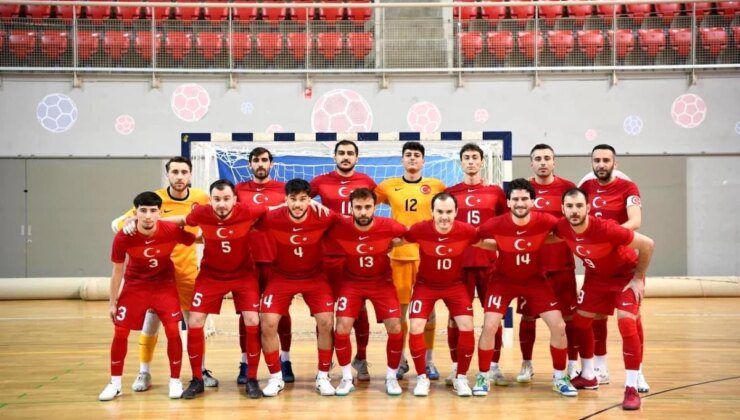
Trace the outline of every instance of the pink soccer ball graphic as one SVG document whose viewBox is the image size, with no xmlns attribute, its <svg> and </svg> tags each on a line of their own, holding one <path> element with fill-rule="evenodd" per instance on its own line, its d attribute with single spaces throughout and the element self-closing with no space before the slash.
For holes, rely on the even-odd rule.
<svg viewBox="0 0 740 420">
<path fill-rule="evenodd" d="M 700 125 L 704 120 L 706 116 L 707 110 L 706 104 L 702 98 L 694 94 L 683 94 L 676 98 L 673 103 L 671 109 L 671 116 L 674 122 L 679 126 L 683 128 L 694 128 Z"/>
<path fill-rule="evenodd" d="M 181 85 L 175 89 L 171 97 L 171 108 L 175 115 L 180 119 L 186 122 L 196 122 L 203 118 L 209 109 L 210 99 L 208 92 L 199 84 L 189 83 Z"/>
<path fill-rule="evenodd" d="M 598 136 L 598 134 L 596 130 L 592 129 L 588 129 L 584 134 L 584 136 L 587 141 L 591 141 L 595 140 Z"/>
<path fill-rule="evenodd" d="M 366 132 L 371 130 L 373 121 L 373 114 L 370 106 L 363 96 L 354 90 L 346 89 L 336 89 L 328 92 L 320 97 L 314 105 L 311 117 L 312 128 L 314 132 Z"/>
<path fill-rule="evenodd" d="M 430 102 L 418 102 L 411 106 L 407 114 L 407 121 L 408 125 L 411 130 L 426 133 L 436 132 L 439 128 L 441 123 L 441 114 L 437 106 Z"/>
<path fill-rule="evenodd" d="M 116 130 L 119 134 L 126 135 L 130 134 L 134 131 L 135 127 L 135 122 L 134 118 L 126 114 L 122 114 L 117 117 L 114 125 Z"/>
<path fill-rule="evenodd" d="M 265 130 L 266 133 L 270 133 L 270 134 L 278 132 L 283 132 L 285 131 L 283 127 L 279 124 L 270 124 Z"/>
<path fill-rule="evenodd" d="M 487 109 L 480 108 L 482 109 L 476 109 L 474 113 L 474 121 L 478 123 L 484 123 L 488 121 L 489 119 L 489 113 Z"/>
</svg>

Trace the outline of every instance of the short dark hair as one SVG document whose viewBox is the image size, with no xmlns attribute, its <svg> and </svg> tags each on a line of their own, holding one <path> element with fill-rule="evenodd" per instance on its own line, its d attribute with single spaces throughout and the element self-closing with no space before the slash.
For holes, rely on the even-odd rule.
<svg viewBox="0 0 740 420">
<path fill-rule="evenodd" d="M 468 143 L 463 146 L 460 150 L 459 157 L 460 155 L 460 160 L 462 160 L 463 153 L 471 151 L 479 152 L 480 156 L 482 160 L 484 156 L 484 153 L 482 149 L 478 144 L 474 143 Z"/>
<path fill-rule="evenodd" d="M 554 157 L 555 153 L 555 152 L 553 148 L 549 145 L 548 144 L 540 143 L 541 144 L 537 144 L 531 149 L 530 153 L 530 157 L 535 151 L 540 150 L 550 150 L 553 154 Z"/>
<path fill-rule="evenodd" d="M 564 202 L 565 197 L 572 196 L 583 195 L 587 203 L 588 203 L 588 195 L 585 191 L 580 188 L 575 187 L 569 189 L 564 192 L 561 198 L 561 203 Z"/>
<path fill-rule="evenodd" d="M 402 155 L 405 154 L 405 151 L 410 150 L 415 151 L 419 151 L 424 158 L 425 154 L 425 149 L 423 145 L 419 142 L 417 141 L 407 141 L 402 147 Z"/>
<path fill-rule="evenodd" d="M 593 155 L 594 151 L 599 150 L 610 150 L 616 158 L 616 153 L 615 149 L 611 145 L 605 144 L 600 144 L 593 147 L 591 154 Z"/>
<path fill-rule="evenodd" d="M 458 204 L 456 199 L 455 196 L 447 192 L 441 192 L 434 195 L 431 201 L 431 208 L 434 209 L 434 205 L 436 201 L 449 199 L 451 198 L 454 203 L 456 209 L 458 208 Z"/>
<path fill-rule="evenodd" d="M 180 156 L 176 156 L 171 158 L 166 162 L 165 167 L 166 171 L 169 172 L 170 164 L 173 163 L 184 163 L 188 165 L 190 171 L 192 171 L 192 163 L 190 159 L 186 157 Z"/>
<path fill-rule="evenodd" d="M 349 199 L 351 204 L 355 200 L 359 200 L 363 199 L 372 198 L 374 203 L 377 203 L 377 197 L 376 193 L 372 190 L 367 188 L 357 188 L 350 194 Z"/>
<path fill-rule="evenodd" d="M 150 191 L 146 191 L 139 194 L 134 198 L 133 203 L 134 207 L 137 208 L 143 206 L 155 206 L 160 209 L 162 205 L 162 198 L 154 192 Z"/>
<path fill-rule="evenodd" d="M 523 178 L 518 178 L 511 181 L 508 185 L 506 189 L 506 196 L 507 200 L 511 198 L 511 192 L 514 190 L 525 190 L 528 192 L 531 199 L 534 199 L 536 194 L 534 188 L 528 180 Z"/>
<path fill-rule="evenodd" d="M 229 180 L 227 179 L 219 179 L 211 184 L 209 188 L 209 193 L 212 194 L 214 189 L 221 191 L 226 189 L 227 187 L 231 189 L 233 193 L 234 191 L 235 193 L 235 187 L 233 183 Z"/>
<path fill-rule="evenodd" d="M 334 151 L 334 155 L 336 155 L 338 150 L 340 146 L 350 145 L 353 146 L 356 155 L 359 155 L 359 150 L 357 145 L 355 142 L 348 140 L 341 140 L 335 144 Z"/>
<path fill-rule="evenodd" d="M 268 154 L 269 161 L 271 162 L 273 161 L 273 157 L 271 153 L 268 149 L 261 147 L 260 147 L 253 148 L 248 157 L 250 163 L 252 159 L 266 153 Z"/>
<path fill-rule="evenodd" d="M 295 178 L 297 179 L 292 179 L 288 181 L 285 185 L 285 192 L 286 196 L 295 195 L 300 194 L 298 193 L 304 192 L 310 196 L 311 190 L 310 184 L 306 180 Z"/>
</svg>

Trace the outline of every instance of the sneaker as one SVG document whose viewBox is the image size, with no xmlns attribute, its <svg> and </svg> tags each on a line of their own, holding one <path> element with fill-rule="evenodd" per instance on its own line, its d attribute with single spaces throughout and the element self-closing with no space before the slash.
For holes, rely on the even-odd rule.
<svg viewBox="0 0 740 420">
<path fill-rule="evenodd" d="M 99 401 L 109 401 L 121 395 L 122 395 L 122 391 L 120 387 L 117 386 L 110 382 L 99 395 Z"/>
<path fill-rule="evenodd" d="M 276 377 L 271 377 L 268 381 L 267 385 L 262 391 L 263 396 L 268 397 L 274 397 L 278 395 L 284 388 L 285 384 L 284 380 Z"/>
<path fill-rule="evenodd" d="M 406 359 L 404 357 L 400 362 L 396 375 L 397 380 L 401 380 L 405 374 L 409 371 L 409 365 Z"/>
<path fill-rule="evenodd" d="M 489 380 L 496 386 L 509 386 L 509 381 L 503 374 L 499 368 L 495 369 L 491 369 L 488 373 Z"/>
<path fill-rule="evenodd" d="M 315 388 L 318 393 L 323 396 L 331 396 L 335 395 L 335 388 L 331 384 L 328 378 L 317 378 L 315 384 Z"/>
<path fill-rule="evenodd" d="M 194 378 L 190 381 L 188 388 L 182 392 L 181 399 L 193 399 L 199 394 L 204 393 L 204 380 L 200 379 Z"/>
<path fill-rule="evenodd" d="M 553 385 L 553 391 L 557 392 L 562 395 L 571 397 L 579 395 L 576 388 L 572 385 L 569 378 L 566 376 L 558 380 L 554 380 Z"/>
<path fill-rule="evenodd" d="M 622 405 L 623 410 L 638 410 L 641 405 L 641 399 L 637 390 L 633 387 L 625 387 L 624 398 Z"/>
<path fill-rule="evenodd" d="M 368 364 L 367 360 L 362 360 L 354 358 L 351 365 L 357 372 L 357 379 L 360 381 L 369 381 L 370 377 L 368 369 Z"/>
<path fill-rule="evenodd" d="M 148 390 L 152 387 L 151 381 L 151 377 L 150 373 L 146 372 L 140 372 L 137 376 L 134 382 L 131 387 L 134 392 L 143 392 Z"/>
<path fill-rule="evenodd" d="M 437 380 L 440 378 L 440 374 L 433 362 L 428 362 L 426 368 L 426 374 L 429 380 Z"/>
<path fill-rule="evenodd" d="M 417 382 L 415 388 L 414 386 L 413 395 L 416 396 L 428 396 L 430 389 L 430 381 L 426 375 L 417 375 Z"/>
<path fill-rule="evenodd" d="M 457 368 L 453 369 L 449 376 L 448 375 L 445 379 L 445 385 L 448 386 L 453 386 L 455 380 L 457 376 Z"/>
<path fill-rule="evenodd" d="M 183 387 L 182 382 L 178 379 L 170 379 L 169 384 L 169 398 L 174 399 L 180 399 L 182 395 L 183 391 Z"/>
<path fill-rule="evenodd" d="M 263 393 L 259 386 L 259 382 L 255 379 L 248 379 L 246 383 L 246 395 L 251 399 L 258 399 L 262 397 Z"/>
<path fill-rule="evenodd" d="M 595 368 L 594 371 L 600 385 L 605 385 L 610 383 L 610 378 L 608 369 L 606 367 L 603 369 Z"/>
<path fill-rule="evenodd" d="M 482 373 L 478 373 L 476 377 L 476 382 L 472 390 L 472 395 L 477 396 L 484 396 L 488 395 L 489 389 L 490 388 L 488 375 Z"/>
<path fill-rule="evenodd" d="M 637 389 L 639 393 L 649 393 L 650 391 L 650 387 L 648 383 L 646 381 L 642 372 L 641 371 L 638 373 L 637 384 Z"/>
<path fill-rule="evenodd" d="M 345 396 L 354 391 L 355 389 L 352 378 L 343 378 L 340 382 L 335 391 L 335 395 L 340 396 Z"/>
<path fill-rule="evenodd" d="M 595 377 L 589 380 L 579 375 L 571 380 L 571 384 L 577 389 L 581 389 L 596 390 L 599 388 L 599 383 L 597 378 Z"/>
<path fill-rule="evenodd" d="M 534 374 L 532 364 L 528 362 L 523 362 L 521 368 L 520 373 L 518 374 L 516 379 L 518 383 L 530 383 Z"/>
<path fill-rule="evenodd" d="M 202 371 L 203 378 L 203 382 L 205 387 L 218 387 L 219 383 L 218 379 L 217 379 L 211 375 L 211 371 L 206 369 Z"/>
<path fill-rule="evenodd" d="M 398 396 L 402 394 L 402 389 L 399 384 L 397 379 L 394 377 L 389 377 L 385 379 L 386 393 L 392 396 Z"/>
<path fill-rule="evenodd" d="M 453 387 L 457 392 L 457 395 L 461 397 L 467 397 L 472 396 L 472 391 L 469 385 L 467 376 L 462 375 L 458 375 L 454 382 Z"/>
<path fill-rule="evenodd" d="M 248 365 L 245 363 L 240 363 L 239 368 L 239 373 L 237 377 L 237 384 L 242 385 L 246 384 L 248 379 L 247 377 Z"/>
<path fill-rule="evenodd" d="M 291 361 L 281 361 L 281 371 L 284 383 L 291 383 L 295 382 L 295 376 L 292 369 L 292 365 Z"/>
</svg>

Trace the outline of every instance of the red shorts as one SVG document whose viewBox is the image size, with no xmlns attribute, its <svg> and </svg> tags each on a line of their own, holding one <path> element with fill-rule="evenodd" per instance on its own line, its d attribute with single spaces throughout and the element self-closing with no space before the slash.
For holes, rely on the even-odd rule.
<svg viewBox="0 0 740 420">
<path fill-rule="evenodd" d="M 490 282 L 485 301 L 484 311 L 505 314 L 510 302 L 515 298 L 520 297 L 526 300 L 526 304 L 531 312 L 538 315 L 544 312 L 555 310 L 559 310 L 560 306 L 556 297 L 544 279 L 516 280 L 511 280 L 494 276 Z"/>
<path fill-rule="evenodd" d="M 171 282 L 151 282 L 147 283 L 141 282 L 125 282 L 117 303 L 118 310 L 114 319 L 115 325 L 133 330 L 141 330 L 147 310 L 153 309 L 163 324 L 177 322 L 183 319 L 179 301 L 179 297 L 175 282 Z"/>
<path fill-rule="evenodd" d="M 465 285 L 461 282 L 446 287 L 436 288 L 429 287 L 420 283 L 415 283 L 409 306 L 409 317 L 428 319 L 435 306 L 437 300 L 442 299 L 449 310 L 450 317 L 461 316 L 473 316 L 472 300 Z"/>
<path fill-rule="evenodd" d="M 546 282 L 559 302 L 561 311 L 564 316 L 571 316 L 576 307 L 577 302 L 577 284 L 574 270 L 564 270 L 546 274 Z M 538 315 L 532 313 L 530 305 L 527 305 L 527 300 L 520 297 L 517 300 L 517 312 L 525 316 L 538 317 Z"/>
<path fill-rule="evenodd" d="M 385 280 L 365 281 L 344 281 L 338 293 L 336 313 L 336 317 L 344 317 L 357 318 L 360 312 L 364 307 L 366 299 L 370 301 L 375 309 L 376 316 L 378 321 L 382 321 L 391 318 L 400 318 L 400 306 L 395 287 L 390 278 Z"/>
<path fill-rule="evenodd" d="M 330 312 L 334 312 L 334 303 L 333 294 L 325 275 L 323 273 L 313 277 L 302 279 L 289 279 L 275 273 L 274 272 L 262 297 L 261 313 L 275 313 L 283 315 L 289 315 L 289 308 L 293 298 L 297 294 L 301 294 L 304 300 L 309 307 L 312 315 L 320 313 Z"/>
<path fill-rule="evenodd" d="M 255 312 L 259 312 L 260 302 L 259 287 L 257 278 L 253 275 L 243 278 L 232 280 L 217 280 L 200 274 L 196 280 L 195 291 L 190 311 L 200 313 L 219 314 L 224 296 L 231 292 L 233 298 L 236 314 L 244 311 Z"/>
<path fill-rule="evenodd" d="M 341 288 L 341 282 L 345 258 L 344 256 L 324 256 L 323 267 L 329 284 L 332 290 L 333 296 L 337 297 Z"/>
<path fill-rule="evenodd" d="M 584 311 L 605 315 L 613 315 L 615 309 L 622 310 L 634 314 L 638 314 L 640 306 L 634 293 L 631 289 L 622 292 L 622 288 L 627 285 L 634 275 L 630 273 L 616 276 L 606 281 L 602 278 L 595 281 L 590 275 L 586 277 L 582 288 L 577 299 L 577 309 Z"/>
<path fill-rule="evenodd" d="M 484 299 L 486 295 L 486 289 L 492 273 L 492 269 L 488 267 L 471 267 L 463 269 L 464 282 L 467 290 L 471 298 L 471 302 L 476 296 L 477 291 L 477 296 L 482 306 L 484 303 Z"/>
</svg>

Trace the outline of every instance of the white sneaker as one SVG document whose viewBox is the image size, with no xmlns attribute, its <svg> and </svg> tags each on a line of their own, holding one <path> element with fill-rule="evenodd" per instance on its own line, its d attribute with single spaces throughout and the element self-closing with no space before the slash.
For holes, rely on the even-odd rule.
<svg viewBox="0 0 740 420">
<path fill-rule="evenodd" d="M 449 386 L 453 386 L 454 382 L 457 376 L 457 369 L 453 369 L 449 376 L 448 375 L 445 379 L 445 385 Z"/>
<path fill-rule="evenodd" d="M 499 368 L 494 369 L 490 369 L 488 373 L 488 378 L 490 382 L 497 386 L 509 386 L 509 381 L 503 374 Z"/>
<path fill-rule="evenodd" d="M 182 382 L 178 379 L 170 379 L 169 384 L 169 398 L 174 399 L 180 399 L 183 392 L 183 387 Z"/>
<path fill-rule="evenodd" d="M 335 388 L 332 386 L 328 377 L 323 378 L 317 378 L 315 384 L 315 389 L 320 395 L 325 396 L 331 396 L 335 395 Z"/>
<path fill-rule="evenodd" d="M 393 396 L 397 396 L 402 394 L 402 389 L 399 384 L 397 379 L 394 377 L 387 377 L 385 383 L 386 389 L 386 393 L 389 395 Z"/>
<path fill-rule="evenodd" d="M 283 390 L 285 386 L 285 382 L 280 378 L 271 377 L 268 381 L 267 385 L 262 389 L 264 397 L 272 397 L 276 396 Z"/>
<path fill-rule="evenodd" d="M 488 395 L 489 389 L 490 388 L 489 383 L 489 375 L 485 373 L 478 373 L 476 377 L 476 382 L 472 390 L 473 396 L 484 396 Z"/>
<path fill-rule="evenodd" d="M 643 371 L 639 371 L 637 381 L 637 389 L 639 393 L 649 393 L 650 391 L 650 387 L 648 383 L 646 381 L 642 372 Z"/>
<path fill-rule="evenodd" d="M 608 368 L 604 367 L 603 369 L 597 368 L 594 369 L 596 376 L 600 385 L 605 385 L 610 383 L 610 378 Z"/>
<path fill-rule="evenodd" d="M 462 375 L 458 375 L 454 381 L 453 388 L 457 391 L 457 395 L 461 397 L 465 397 L 472 396 L 472 391 L 469 385 L 467 376 Z"/>
<path fill-rule="evenodd" d="M 425 373 L 417 376 L 417 383 L 413 391 L 413 396 L 428 396 L 430 389 L 430 381 L 427 377 Z"/>
<path fill-rule="evenodd" d="M 355 389 L 352 378 L 343 378 L 340 382 L 335 391 L 335 395 L 340 396 L 345 396 L 354 391 Z M 318 388 L 318 383 L 317 386 Z"/>
<path fill-rule="evenodd" d="M 520 372 L 516 378 L 518 383 L 530 383 L 534 374 L 532 364 L 528 362 L 523 362 L 521 368 Z"/>
<path fill-rule="evenodd" d="M 133 391 L 137 392 L 141 392 L 149 390 L 152 386 L 151 381 L 151 377 L 150 373 L 146 372 L 140 372 L 137 376 L 134 382 L 131 387 Z"/>
<path fill-rule="evenodd" d="M 121 395 L 122 395 L 122 391 L 120 387 L 117 386 L 110 382 L 99 395 L 99 401 L 109 401 Z"/>
</svg>

